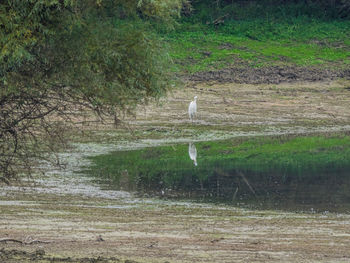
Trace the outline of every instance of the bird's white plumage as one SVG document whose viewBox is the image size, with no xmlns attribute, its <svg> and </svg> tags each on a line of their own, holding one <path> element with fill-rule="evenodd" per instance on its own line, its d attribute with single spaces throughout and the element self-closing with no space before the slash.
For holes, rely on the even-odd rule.
<svg viewBox="0 0 350 263">
<path fill-rule="evenodd" d="M 197 96 L 195 96 L 193 101 L 190 102 L 188 110 L 190 120 L 194 121 L 193 120 L 196 114 L 197 110 L 197 106 L 196 99 L 197 101 Z"/>
<path fill-rule="evenodd" d="M 197 151 L 195 145 L 193 143 L 189 143 L 189 155 L 191 160 L 193 160 L 195 166 L 197 166 L 197 159 L 196 161 L 197 155 Z"/>
</svg>

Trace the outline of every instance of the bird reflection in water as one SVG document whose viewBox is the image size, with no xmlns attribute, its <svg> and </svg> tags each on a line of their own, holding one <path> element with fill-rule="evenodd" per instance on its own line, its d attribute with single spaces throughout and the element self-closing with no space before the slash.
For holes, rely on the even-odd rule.
<svg viewBox="0 0 350 263">
<path fill-rule="evenodd" d="M 189 151 L 188 149 L 189 153 L 190 159 L 193 160 L 195 166 L 197 166 L 197 151 L 195 145 L 193 143 L 189 143 Z"/>
</svg>

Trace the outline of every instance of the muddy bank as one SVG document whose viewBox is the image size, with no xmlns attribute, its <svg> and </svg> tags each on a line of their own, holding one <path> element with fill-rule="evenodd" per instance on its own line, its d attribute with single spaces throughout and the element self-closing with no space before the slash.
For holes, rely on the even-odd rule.
<svg viewBox="0 0 350 263">
<path fill-rule="evenodd" d="M 255 84 L 276 84 L 286 82 L 306 81 L 310 82 L 323 81 L 327 81 L 345 78 L 346 79 L 350 79 L 350 69 L 344 69 L 340 70 L 315 67 L 280 66 L 272 66 L 257 68 L 250 67 L 250 66 L 240 62 L 238 65 L 234 65 L 230 67 L 216 71 L 200 72 L 194 74 L 188 77 L 189 80 L 199 82 L 204 82 L 213 81 L 221 83 L 230 83 L 234 82 L 238 83 Z"/>
<path fill-rule="evenodd" d="M 0 187 L 0 238 L 10 238 L 25 241 L 29 237 L 51 243 L 25 245 L 12 242 L 0 243 L 0 262 L 41 262 L 154 262 L 158 263 L 229 262 L 350 262 L 350 221 L 349 214 L 326 213 L 307 211 L 301 213 L 266 210 L 262 211 L 241 209 L 233 206 L 202 204 L 191 202 L 175 202 L 164 199 L 138 198 L 126 193 L 103 189 L 87 178 L 76 173 L 79 167 L 89 165 L 81 157 L 102 153 L 106 151 L 128 149 L 158 145 L 170 142 L 179 142 L 221 139 L 238 136 L 317 132 L 350 131 L 349 81 L 332 81 L 328 82 L 309 82 L 257 85 L 229 83 L 189 83 L 185 89 L 176 90 L 160 103 L 138 108 L 136 116 L 125 120 L 131 128 L 123 130 L 113 130 L 103 126 L 88 126 L 95 131 L 95 141 L 63 154 L 61 159 L 66 160 L 66 170 L 52 170 L 35 180 L 35 187 L 25 182 L 20 186 Z M 195 122 L 189 122 L 187 112 L 188 104 L 194 95 L 198 95 L 198 114 Z"/>
<path fill-rule="evenodd" d="M 39 196 L 28 195 L 20 198 L 35 200 L 36 206 L 0 205 L 0 236 L 25 241 L 29 236 L 35 239 L 50 242 L 25 245 L 12 242 L 0 243 L 0 262 L 12 263 L 47 262 L 154 262 L 158 263 L 231 262 L 350 262 L 349 241 L 349 215 L 345 214 L 307 212 L 303 213 L 294 213 L 278 211 L 263 211 L 242 209 L 229 206 L 164 201 L 152 202 L 145 202 L 137 208 L 129 208 L 118 199 L 87 199 L 77 196 L 58 197 L 53 195 Z"/>
<path fill-rule="evenodd" d="M 35 262 L 39 263 L 54 262 L 80 263 L 112 263 L 116 262 L 121 263 L 137 263 L 136 261 L 126 260 L 126 261 L 113 257 L 108 258 L 99 256 L 100 257 L 85 257 L 81 258 L 63 257 L 59 257 L 47 255 L 44 249 L 38 249 L 32 252 L 28 252 L 24 250 L 13 249 L 7 250 L 9 249 L 0 249 L 0 258 L 1 262 L 12 263 L 16 263 Z"/>
</svg>

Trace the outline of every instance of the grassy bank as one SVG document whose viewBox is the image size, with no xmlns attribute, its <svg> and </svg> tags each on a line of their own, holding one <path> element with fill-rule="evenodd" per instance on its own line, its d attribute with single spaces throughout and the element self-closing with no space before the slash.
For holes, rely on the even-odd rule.
<svg viewBox="0 0 350 263">
<path fill-rule="evenodd" d="M 254 67 L 275 66 L 273 65 L 286 66 L 326 67 L 330 69 L 343 69 L 350 66 L 350 20 L 325 20 L 302 17 L 291 19 L 272 19 L 266 18 L 261 18 L 238 20 L 229 20 L 217 27 L 209 24 L 183 22 L 174 32 L 163 35 L 164 40 L 169 44 L 169 52 L 176 65 L 174 70 L 182 72 L 191 73 L 203 71 L 216 70 L 234 65 Z"/>
</svg>

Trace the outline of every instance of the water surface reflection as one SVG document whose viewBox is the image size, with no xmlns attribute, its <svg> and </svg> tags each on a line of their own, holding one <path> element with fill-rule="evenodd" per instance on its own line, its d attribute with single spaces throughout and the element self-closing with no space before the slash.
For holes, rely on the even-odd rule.
<svg viewBox="0 0 350 263">
<path fill-rule="evenodd" d="M 151 148 L 126 152 L 116 152 L 112 154 L 92 158 L 95 165 L 90 172 L 95 176 L 108 181 L 114 188 L 137 192 L 140 196 L 147 195 L 158 196 L 169 198 L 189 198 L 193 200 L 215 202 L 224 202 L 234 205 L 270 209 L 314 211 L 329 211 L 350 212 L 350 137 L 337 137 L 275 138 L 265 139 L 236 140 L 217 142 L 205 142 L 193 144 Z M 201 154 L 200 165 L 197 165 L 197 148 Z M 188 161 L 187 151 L 190 158 L 193 162 Z"/>
<path fill-rule="evenodd" d="M 197 151 L 195 146 L 194 143 L 189 143 L 189 148 L 188 150 L 190 159 L 193 161 L 195 166 L 199 165 L 197 163 Z"/>
</svg>

